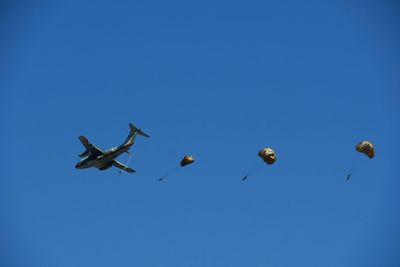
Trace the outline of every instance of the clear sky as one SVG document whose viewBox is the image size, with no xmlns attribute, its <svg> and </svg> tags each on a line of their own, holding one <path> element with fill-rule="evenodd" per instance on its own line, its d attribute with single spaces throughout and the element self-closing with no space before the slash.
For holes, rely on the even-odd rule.
<svg viewBox="0 0 400 267">
<path fill-rule="evenodd" d="M 399 149 L 400 119 L 400 6 L 394 1 L 101 1 L 72 0 L 68 1 L 3 1 L 0 7 L 1 170 L 0 189 L 0 266 L 20 267 L 123 266 L 200 267 L 204 266 L 299 267 L 400 267 Z M 101 172 L 96 169 L 76 170 L 74 166 L 83 148 L 77 137 L 82 134 L 103 150 L 120 144 L 128 133 L 129 121 L 143 129 L 151 138 L 138 137 L 130 164 L 138 172 L 119 174 L 116 168 Z M 278 159 L 275 165 L 265 167 L 242 183 L 240 179 L 251 168 L 261 163 L 256 151 L 265 146 L 276 150 Z M 194 155 L 196 162 L 160 183 L 157 179 L 177 164 L 186 153 Z M 355 152 L 355 144 L 366 138 L 376 145 L 376 157 L 372 160 Z M 346 176 L 355 155 L 359 158 L 352 178 L 347 183 Z"/>
</svg>

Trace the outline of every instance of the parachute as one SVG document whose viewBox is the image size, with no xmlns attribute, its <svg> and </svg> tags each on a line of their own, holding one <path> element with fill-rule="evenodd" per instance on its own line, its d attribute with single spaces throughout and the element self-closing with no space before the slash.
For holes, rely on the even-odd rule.
<svg viewBox="0 0 400 267">
<path fill-rule="evenodd" d="M 359 142 L 356 146 L 356 151 L 357 151 L 364 154 L 370 159 L 374 158 L 375 156 L 375 150 L 374 145 L 370 142 L 366 140 Z M 349 180 L 351 176 L 357 160 L 358 158 L 359 157 L 355 157 L 353 161 L 353 163 L 350 169 L 349 173 L 347 177 L 347 180 Z"/>
<path fill-rule="evenodd" d="M 274 151 L 270 148 L 263 148 L 265 149 L 261 149 L 258 153 L 258 156 L 263 159 L 263 161 L 270 165 L 274 163 L 276 160 L 276 155 Z"/>
<path fill-rule="evenodd" d="M 266 164 L 271 165 L 275 163 L 276 159 L 276 154 L 274 150 L 270 148 L 264 148 L 260 150 L 259 149 L 258 155 Z M 242 181 L 246 179 L 252 174 L 260 168 L 263 166 L 259 166 L 250 170 L 242 179 Z"/>
<path fill-rule="evenodd" d="M 194 159 L 192 155 L 185 155 L 183 159 L 182 159 L 180 163 L 181 167 L 183 167 L 190 164 L 194 163 Z"/>
<path fill-rule="evenodd" d="M 181 159 L 180 166 L 181 168 L 179 168 L 179 165 L 177 166 L 162 177 L 157 180 L 161 181 L 165 179 L 165 178 L 174 173 L 180 169 L 182 168 L 193 163 L 194 163 L 194 157 L 191 155 L 185 155 L 182 160 Z"/>
<path fill-rule="evenodd" d="M 370 159 L 374 158 L 375 154 L 375 152 L 373 144 L 368 141 L 362 141 L 356 145 L 356 149 L 357 151 L 362 153 L 369 157 Z"/>
</svg>

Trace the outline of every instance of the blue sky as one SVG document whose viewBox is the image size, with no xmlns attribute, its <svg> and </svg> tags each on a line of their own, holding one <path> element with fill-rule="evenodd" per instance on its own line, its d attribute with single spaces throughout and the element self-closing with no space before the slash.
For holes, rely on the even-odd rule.
<svg viewBox="0 0 400 267">
<path fill-rule="evenodd" d="M 400 228 L 398 151 L 399 121 L 400 51 L 399 6 L 393 1 L 121 1 L 11 1 L 0 4 L 0 72 L 2 135 L 0 194 L 0 266 L 64 267 L 77 266 L 250 266 L 254 267 L 319 266 L 346 267 L 399 266 Z M 101 172 L 95 169 L 75 170 L 74 166 L 83 148 L 78 139 L 82 133 L 97 146 L 105 149 L 120 144 L 128 133 L 128 122 L 132 122 L 152 136 L 148 139 L 138 137 L 129 165 L 138 171 L 134 174 L 119 174 L 117 168 Z M 352 179 L 347 183 L 345 178 L 355 155 L 355 144 L 366 138 L 376 145 L 376 159 L 370 160 L 360 154 Z M 265 146 L 276 149 L 278 159 L 275 165 L 264 167 L 243 183 L 239 179 L 251 168 L 261 163 L 256 151 Z M 156 179 L 180 162 L 183 154 L 194 154 L 196 162 L 160 183 Z"/>
</svg>

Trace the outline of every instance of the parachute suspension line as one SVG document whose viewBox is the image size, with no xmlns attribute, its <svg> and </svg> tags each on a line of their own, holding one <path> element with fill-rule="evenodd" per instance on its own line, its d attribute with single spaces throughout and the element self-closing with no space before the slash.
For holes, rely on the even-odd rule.
<svg viewBox="0 0 400 267">
<path fill-rule="evenodd" d="M 349 180 L 351 176 L 356 165 L 358 159 L 358 155 L 356 154 L 354 154 L 353 161 L 347 177 L 347 180 Z"/>
<path fill-rule="evenodd" d="M 124 165 L 128 165 L 131 158 L 131 153 L 128 151 L 126 151 L 124 152 L 128 154 L 128 158 L 126 164 Z M 119 174 L 122 174 L 122 172 L 120 169 Z"/>
<path fill-rule="evenodd" d="M 260 168 L 264 166 L 264 164 L 260 164 L 256 166 L 249 170 L 245 176 L 241 179 L 242 181 L 246 179 L 251 175 L 260 169 Z"/>
<path fill-rule="evenodd" d="M 126 163 L 126 165 L 128 165 L 130 161 L 131 157 L 131 153 L 128 151 L 125 152 L 128 154 L 128 159 Z"/>
<path fill-rule="evenodd" d="M 182 166 L 178 165 L 172 169 L 165 174 L 165 175 L 158 179 L 160 181 L 164 180 L 166 178 L 180 169 L 180 167 Z"/>
</svg>

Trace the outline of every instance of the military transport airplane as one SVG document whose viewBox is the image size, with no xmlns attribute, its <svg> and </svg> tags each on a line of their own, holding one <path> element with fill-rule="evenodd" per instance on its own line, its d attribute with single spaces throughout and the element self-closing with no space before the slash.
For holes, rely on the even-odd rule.
<svg viewBox="0 0 400 267">
<path fill-rule="evenodd" d="M 150 137 L 145 133 L 129 122 L 130 132 L 124 143 L 118 146 L 105 151 L 103 151 L 92 144 L 89 141 L 85 136 L 79 136 L 79 139 L 83 145 L 87 150 L 80 154 L 81 160 L 76 164 L 75 168 L 79 169 L 83 169 L 91 167 L 99 168 L 97 169 L 101 170 L 105 170 L 113 166 L 130 173 L 136 172 L 133 169 L 115 160 L 119 156 L 123 153 L 127 152 L 134 143 L 135 138 L 137 135 L 141 135 L 145 137 Z"/>
</svg>

